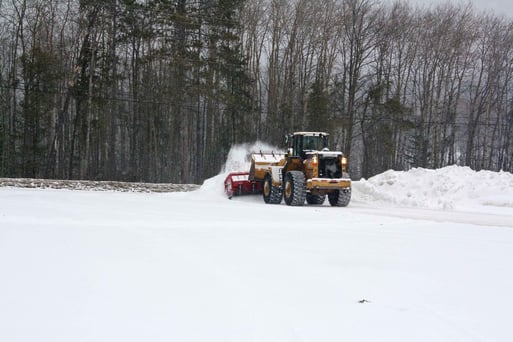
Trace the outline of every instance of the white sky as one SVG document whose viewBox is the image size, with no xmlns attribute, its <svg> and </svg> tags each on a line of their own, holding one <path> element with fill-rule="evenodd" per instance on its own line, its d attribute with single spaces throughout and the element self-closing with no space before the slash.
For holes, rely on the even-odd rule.
<svg viewBox="0 0 513 342">
<path fill-rule="evenodd" d="M 491 11 L 498 15 L 513 18 L 513 0 L 404 0 L 414 4 L 418 4 L 424 6 L 435 5 L 450 2 L 457 4 L 462 4 L 471 3 L 477 11 Z M 394 2 L 394 0 L 384 0 L 387 2 Z"/>
</svg>

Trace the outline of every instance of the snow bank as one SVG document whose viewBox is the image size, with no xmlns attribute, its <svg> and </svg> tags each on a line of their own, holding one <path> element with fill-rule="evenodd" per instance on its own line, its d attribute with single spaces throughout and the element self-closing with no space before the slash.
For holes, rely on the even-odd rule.
<svg viewBox="0 0 513 342">
<path fill-rule="evenodd" d="M 366 180 L 362 179 L 353 183 L 353 199 L 357 201 L 396 205 L 406 207 L 416 207 L 434 209 L 457 209 L 462 206 L 492 206 L 513 208 L 513 174 L 506 172 L 481 171 L 477 172 L 467 167 L 449 166 L 435 170 L 429 169 L 415 168 L 405 172 L 390 170 Z"/>
</svg>

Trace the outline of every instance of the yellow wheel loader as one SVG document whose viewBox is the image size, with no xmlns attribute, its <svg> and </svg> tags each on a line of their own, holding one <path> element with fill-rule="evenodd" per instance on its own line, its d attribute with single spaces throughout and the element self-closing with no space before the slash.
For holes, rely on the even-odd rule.
<svg viewBox="0 0 513 342">
<path fill-rule="evenodd" d="M 286 137 L 287 153 L 278 153 L 274 152 L 266 153 L 261 152 L 252 154 L 251 159 L 251 166 L 248 177 L 248 182 L 263 182 L 260 188 L 265 202 L 271 204 L 280 204 L 283 198 L 286 204 L 292 206 L 304 206 L 305 200 L 309 204 L 323 204 L 327 195 L 330 205 L 344 207 L 349 204 L 351 197 L 351 180 L 347 171 L 347 159 L 342 152 L 330 151 L 328 145 L 328 134 L 323 132 L 296 132 Z"/>
</svg>

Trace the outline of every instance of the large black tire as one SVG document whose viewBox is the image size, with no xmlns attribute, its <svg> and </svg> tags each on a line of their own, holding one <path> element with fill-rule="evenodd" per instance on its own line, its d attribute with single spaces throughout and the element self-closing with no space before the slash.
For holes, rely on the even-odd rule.
<svg viewBox="0 0 513 342">
<path fill-rule="evenodd" d="M 328 194 L 328 196 L 329 202 L 331 206 L 345 207 L 349 204 L 351 197 L 351 189 L 345 189 L 341 190 L 336 190 Z"/>
<path fill-rule="evenodd" d="M 285 176 L 283 188 L 283 194 L 286 204 L 292 206 L 300 206 L 304 205 L 305 201 L 306 193 L 306 182 L 304 174 L 300 171 L 289 171 Z"/>
<path fill-rule="evenodd" d="M 309 193 L 307 193 L 306 196 L 306 200 L 308 204 L 317 205 L 321 205 L 324 203 L 326 196 L 327 195 L 313 195 Z"/>
<path fill-rule="evenodd" d="M 263 192 L 263 196 L 265 203 L 270 204 L 280 204 L 282 200 L 282 196 L 283 198 L 281 187 L 273 186 L 272 183 L 272 178 L 270 174 L 266 174 L 265 178 L 264 179 Z"/>
</svg>

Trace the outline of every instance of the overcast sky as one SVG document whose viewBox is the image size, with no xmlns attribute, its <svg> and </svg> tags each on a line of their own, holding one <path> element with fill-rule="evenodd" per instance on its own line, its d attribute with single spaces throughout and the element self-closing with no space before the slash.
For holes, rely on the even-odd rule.
<svg viewBox="0 0 513 342">
<path fill-rule="evenodd" d="M 513 18 L 513 0 L 403 0 L 409 2 L 413 4 L 418 4 L 422 6 L 429 6 L 429 4 L 435 5 L 443 3 L 451 2 L 455 4 L 461 4 L 472 3 L 474 7 L 477 11 L 492 11 L 496 14 L 500 16 L 504 15 L 505 17 Z M 394 0 L 386 0 L 384 1 L 394 2 Z"/>
</svg>

